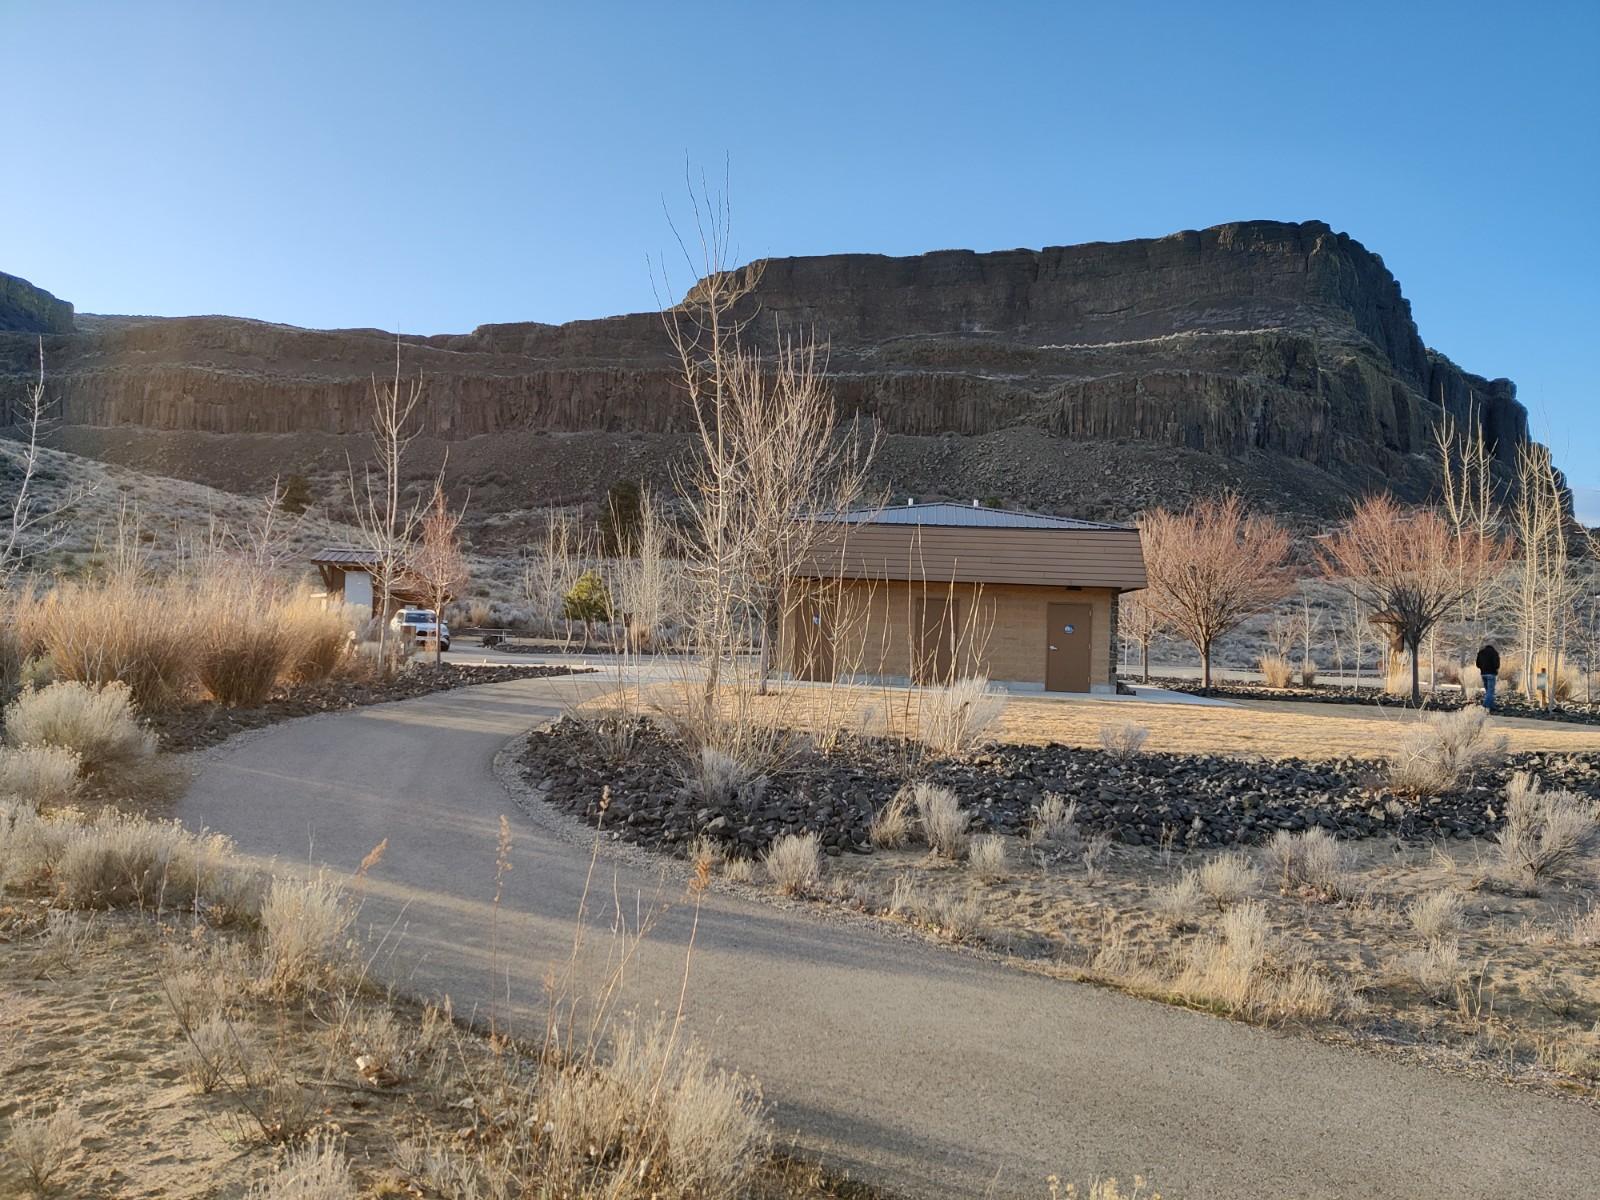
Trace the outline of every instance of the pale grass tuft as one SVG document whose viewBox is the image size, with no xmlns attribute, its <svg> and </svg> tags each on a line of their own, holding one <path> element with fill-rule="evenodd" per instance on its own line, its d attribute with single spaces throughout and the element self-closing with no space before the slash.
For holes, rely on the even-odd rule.
<svg viewBox="0 0 1600 1200">
<path fill-rule="evenodd" d="M 761 860 L 769 880 L 785 895 L 803 894 L 813 889 L 821 876 L 820 845 L 816 833 L 788 834 L 775 839 Z"/>
<path fill-rule="evenodd" d="M 1217 855 L 1206 862 L 1199 870 L 1197 879 L 1200 890 L 1221 912 L 1244 900 L 1256 885 L 1256 871 L 1242 854 L 1233 853 Z"/>
<path fill-rule="evenodd" d="M 917 812 L 925 841 L 936 855 L 951 860 L 960 860 L 968 850 L 970 813 L 963 809 L 954 793 L 948 789 L 924 782 L 918 782 L 912 788 L 912 800 Z"/>
<path fill-rule="evenodd" d="M 1453 936 L 1428 941 L 1425 946 L 1404 956 L 1403 963 L 1415 981 L 1423 991 L 1437 998 L 1447 998 L 1453 993 L 1461 974 L 1459 940 Z"/>
<path fill-rule="evenodd" d="M 297 649 L 291 628 L 283 619 L 283 607 L 274 591 L 251 573 L 213 568 L 192 584 L 190 646 L 196 679 L 213 701 L 231 707 L 256 707 L 265 702 L 278 680 L 296 666 Z"/>
<path fill-rule="evenodd" d="M 1195 1000 L 1260 1019 L 1318 1019 L 1331 1015 L 1340 1005 L 1333 985 L 1306 961 L 1278 952 L 1270 935 L 1265 907 L 1252 899 L 1232 907 L 1221 917 L 1217 933 L 1198 939 L 1191 948 L 1190 961 L 1177 983 L 1177 990 Z"/>
<path fill-rule="evenodd" d="M 1011 872 L 1007 859 L 1005 839 L 999 835 L 990 834 L 976 837 L 971 844 L 968 861 L 970 871 L 979 881 L 987 883 L 1000 883 L 1010 878 Z"/>
<path fill-rule="evenodd" d="M 1499 837 L 1499 857 L 1506 871 L 1532 885 L 1563 872 L 1600 837 L 1600 824 L 1594 804 L 1569 791 L 1546 791 L 1526 772 L 1517 772 L 1508 784 L 1505 823 Z"/>
<path fill-rule="evenodd" d="M 1100 743 L 1104 752 L 1116 759 L 1131 759 L 1140 753 L 1149 735 L 1149 729 L 1131 721 L 1101 725 L 1098 734 Z"/>
<path fill-rule="evenodd" d="M 744 808 L 758 804 L 765 790 L 768 778 L 753 768 L 751 764 L 713 746 L 702 746 L 690 760 L 684 774 L 685 785 L 693 796 L 702 804 L 715 808 L 739 807 Z"/>
<path fill-rule="evenodd" d="M 335 978 L 346 962 L 349 930 L 355 919 L 355 909 L 341 885 L 324 871 L 314 878 L 274 877 L 262 904 L 260 918 L 264 937 L 263 958 L 263 980 L 268 989 L 280 994 L 313 989 Z"/>
<path fill-rule="evenodd" d="M 1390 786 L 1397 792 L 1416 797 L 1433 796 L 1453 790 L 1477 771 L 1489 768 L 1504 760 L 1509 743 L 1506 735 L 1490 727 L 1488 714 L 1480 707 L 1469 707 L 1454 712 L 1437 714 L 1413 725 L 1401 740 L 1389 772 Z"/>
<path fill-rule="evenodd" d="M 1263 854 L 1269 871 L 1278 876 L 1281 890 L 1286 893 L 1309 894 L 1324 900 L 1348 898 L 1355 890 L 1350 868 L 1350 855 L 1344 846 L 1332 835 L 1320 828 L 1310 828 L 1298 834 L 1279 829 Z"/>
<path fill-rule="evenodd" d="M 1038 848 L 1051 851 L 1066 851 L 1077 844 L 1079 836 L 1076 822 L 1079 806 L 1077 799 L 1069 799 L 1058 793 L 1046 793 L 1035 809 L 1028 828 L 1028 839 Z"/>
<path fill-rule="evenodd" d="M 937 892 L 929 896 L 917 898 L 912 912 L 916 919 L 931 929 L 955 941 L 966 941 L 975 935 L 981 927 L 984 909 L 978 899 L 970 894 L 959 896 Z"/>
<path fill-rule="evenodd" d="M 131 689 L 119 682 L 97 685 L 67 681 L 23 693 L 5 710 L 5 738 L 13 747 L 54 746 L 78 753 L 83 773 L 92 774 L 130 767 L 147 761 L 155 754 L 155 738 L 137 722 Z"/>
<path fill-rule="evenodd" d="M 76 1154 L 86 1130 L 76 1110 L 63 1104 L 48 1115 L 36 1113 L 29 1117 L 15 1116 L 5 1145 L 9 1155 L 18 1162 L 24 1176 L 35 1191 L 42 1194 L 48 1190 Z"/>
<path fill-rule="evenodd" d="M 42 600 L 35 615 L 38 637 L 58 679 L 96 685 L 118 682 L 126 685 L 140 708 L 155 709 L 182 699 L 193 685 L 193 648 L 190 629 L 191 595 L 184 581 L 175 579 L 157 583 L 147 580 L 134 567 L 124 564 L 107 580 L 59 583 Z"/>
<path fill-rule="evenodd" d="M 722 876 L 730 882 L 741 883 L 749 883 L 753 880 L 755 864 L 751 858 L 741 856 L 727 859 L 722 870 Z"/>
<path fill-rule="evenodd" d="M 1413 930 L 1430 943 L 1452 937 L 1460 930 L 1464 907 L 1463 897 L 1449 889 L 1439 889 L 1414 899 L 1405 911 Z"/>
<path fill-rule="evenodd" d="M 1583 913 L 1574 917 L 1566 929 L 1566 940 L 1573 946 L 1584 948 L 1600 947 L 1600 907 L 1591 907 Z"/>
<path fill-rule="evenodd" d="M 914 803 L 909 789 L 901 788 L 894 796 L 889 803 L 875 813 L 869 825 L 869 836 L 872 846 L 881 849 L 898 849 L 907 845 L 911 836 L 911 811 Z"/>
<path fill-rule="evenodd" d="M 1295 671 L 1293 664 L 1286 657 L 1275 655 L 1262 655 L 1257 662 L 1267 687 L 1275 689 L 1285 689 L 1293 686 Z"/>
<path fill-rule="evenodd" d="M 1194 871 L 1184 871 L 1180 876 L 1155 891 L 1152 903 L 1157 913 L 1168 928 L 1175 931 L 1187 928 L 1197 921 L 1201 907 L 1202 895 L 1199 879 Z"/>
<path fill-rule="evenodd" d="M 923 687 L 918 694 L 918 741 L 932 753 L 941 756 L 955 756 L 967 753 L 981 743 L 984 734 L 1000 716 L 1006 704 L 1006 695 L 991 688 L 987 677 L 977 676 L 962 679 L 943 687 Z"/>
<path fill-rule="evenodd" d="M 331 1137 L 318 1137 L 288 1151 L 283 1162 L 277 1166 L 269 1177 L 253 1186 L 247 1195 L 247 1200 L 356 1200 L 359 1192 L 342 1150 Z"/>
<path fill-rule="evenodd" d="M 77 751 L 67 747 L 41 744 L 12 749 L 0 748 L 0 796 L 9 795 L 19 797 L 41 808 L 59 808 L 70 803 L 78 789 L 81 759 Z"/>
</svg>

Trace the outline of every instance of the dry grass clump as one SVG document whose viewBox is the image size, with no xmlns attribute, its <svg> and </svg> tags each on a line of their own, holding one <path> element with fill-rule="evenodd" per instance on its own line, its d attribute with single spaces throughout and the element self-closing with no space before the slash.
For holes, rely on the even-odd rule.
<svg viewBox="0 0 1600 1200">
<path fill-rule="evenodd" d="M 58 678 L 92 684 L 125 683 L 140 708 L 159 708 L 180 699 L 187 693 L 193 677 L 192 648 L 189 626 L 190 598 L 175 580 L 160 584 L 142 578 L 136 571 L 126 568 L 99 582 L 62 582 L 42 598 L 35 618 L 38 638 Z"/>
<path fill-rule="evenodd" d="M 804 834 L 786 834 L 775 839 L 762 858 L 762 864 L 769 879 L 782 894 L 790 895 L 802 894 L 814 888 L 821 875 L 820 843 L 817 834 L 808 832 Z"/>
<path fill-rule="evenodd" d="M 797 753 L 799 744 L 793 731 L 780 724 L 781 711 L 761 708 L 739 689 L 732 689 L 725 697 L 727 708 L 717 706 L 698 693 L 686 693 L 655 707 L 656 715 L 680 745 L 679 773 L 685 788 L 707 806 L 758 804 L 769 778 L 783 768 Z"/>
<path fill-rule="evenodd" d="M 1279 949 L 1270 935 L 1266 911 L 1260 900 L 1238 904 L 1223 914 L 1216 933 L 1197 939 L 1191 949 L 1189 962 L 1176 983 L 1177 990 L 1191 999 L 1256 1019 L 1318 1019 L 1332 1015 L 1340 1005 L 1332 983 L 1303 960 L 1296 960 Z"/>
<path fill-rule="evenodd" d="M 0 796 L 17 796 L 40 808 L 65 806 L 70 803 L 78 789 L 82 759 L 76 751 L 68 747 L 51 745 L 32 745 L 18 748 L 0 748 Z"/>
<path fill-rule="evenodd" d="M 1256 870 L 1241 853 L 1220 854 L 1208 860 L 1199 870 L 1196 877 L 1198 887 L 1204 896 L 1222 912 L 1242 902 L 1256 886 Z"/>
<path fill-rule="evenodd" d="M 229 1076 L 247 1076 L 251 1070 L 252 1052 L 244 1034 L 221 1011 L 212 1011 L 207 1017 L 187 1027 L 182 1062 L 185 1077 L 193 1090 L 200 1094 L 208 1094 L 216 1090 Z"/>
<path fill-rule="evenodd" d="M 1405 911 L 1413 929 L 1428 942 L 1440 941 L 1452 937 L 1459 932 L 1465 905 L 1460 895 L 1450 889 L 1438 889 L 1414 899 Z"/>
<path fill-rule="evenodd" d="M 1495 765 L 1504 760 L 1509 744 L 1506 735 L 1491 729 L 1487 712 L 1481 708 L 1469 707 L 1454 712 L 1438 714 L 1412 726 L 1403 737 L 1390 767 L 1390 786 L 1397 792 L 1417 797 L 1437 795 L 1454 789 L 1475 772 Z"/>
<path fill-rule="evenodd" d="M 976 837 L 970 845 L 968 863 L 971 872 L 980 882 L 991 883 L 1003 882 L 1010 878 L 1011 873 L 1007 857 L 1004 837 L 989 834 Z"/>
<path fill-rule="evenodd" d="M 902 917 L 954 941 L 967 941 L 981 929 L 984 910 L 981 901 L 971 894 L 957 895 L 938 891 L 926 893 L 919 889 L 911 877 L 903 875 L 897 878 L 886 910 L 890 915 Z"/>
<path fill-rule="evenodd" d="M 1266 686 L 1275 689 L 1285 689 L 1293 686 L 1295 671 L 1293 664 L 1285 657 L 1273 654 L 1261 656 L 1258 660 L 1258 666 L 1263 676 Z"/>
<path fill-rule="evenodd" d="M 268 1178 L 253 1185 L 247 1195 L 247 1200 L 357 1200 L 359 1192 L 343 1152 L 335 1141 L 326 1137 L 317 1137 L 289 1150 L 283 1162 L 277 1166 Z"/>
<path fill-rule="evenodd" d="M 92 822 L 68 826 L 55 861 L 47 868 L 59 901 L 72 908 L 111 908 L 131 905 L 153 910 L 208 904 L 219 909 L 218 918 L 248 916 L 253 905 L 251 877 L 233 862 L 233 843 L 221 835 L 193 834 L 176 821 L 160 823 L 106 808 Z"/>
<path fill-rule="evenodd" d="M 216 570 L 195 584 L 190 615 L 192 655 L 196 678 L 210 698 L 229 707 L 253 707 L 265 702 L 279 678 L 291 669 L 293 653 L 290 631 L 280 619 L 282 607 L 270 589 L 247 575 L 231 576 Z"/>
<path fill-rule="evenodd" d="M 912 802 L 917 812 L 924 839 L 932 851 L 940 857 L 957 861 L 967 853 L 969 840 L 970 813 L 963 809 L 954 793 L 948 789 L 924 782 L 917 782 L 912 789 Z"/>
<path fill-rule="evenodd" d="M 1109 723 L 1101 726 L 1098 732 L 1101 747 L 1106 753 L 1117 759 L 1131 759 L 1140 753 L 1149 735 L 1149 729 L 1131 721 L 1125 721 L 1118 723 Z"/>
<path fill-rule="evenodd" d="M 1077 799 L 1069 799 L 1058 793 L 1046 792 L 1035 809 L 1029 824 L 1027 834 L 1029 841 L 1042 850 L 1051 851 L 1064 851 L 1076 846 L 1079 836 L 1076 821 L 1079 807 Z"/>
<path fill-rule="evenodd" d="M 269 990 L 279 994 L 309 991 L 333 981 L 349 958 L 349 933 L 357 912 L 342 886 L 324 872 L 308 879 L 281 876 L 274 878 L 261 905 L 260 919 L 263 935 L 263 982 Z"/>
<path fill-rule="evenodd" d="M 1530 886 L 1562 872 L 1595 843 L 1600 827 L 1595 805 L 1570 791 L 1544 791 L 1539 782 L 1525 772 L 1517 772 L 1508 784 L 1505 823 L 1499 838 L 1499 856 L 1504 869 Z"/>
<path fill-rule="evenodd" d="M 0 704 L 6 704 L 21 687 L 27 660 L 21 637 L 8 620 L 0 629 Z M 0 591 L 0 599 L 10 600 L 9 595 Z"/>
<path fill-rule="evenodd" d="M 1600 907 L 1591 907 L 1583 913 L 1572 918 L 1565 930 L 1565 940 L 1571 945 L 1584 948 L 1600 947 Z"/>
<path fill-rule="evenodd" d="M 68 681 L 24 692 L 5 709 L 5 740 L 14 747 L 57 747 L 77 753 L 82 773 L 92 775 L 141 764 L 155 756 L 155 738 L 137 720 L 132 690 L 124 683 L 89 684 Z"/>
<path fill-rule="evenodd" d="M 909 843 L 911 835 L 912 794 L 907 788 L 901 788 L 885 806 L 874 814 L 869 826 L 869 838 L 873 846 L 880 849 L 901 849 Z"/>
<path fill-rule="evenodd" d="M 346 667 L 353 651 L 354 633 L 346 613 L 341 607 L 329 605 L 305 591 L 291 596 L 281 607 L 275 618 L 284 630 L 290 648 L 284 677 L 288 682 L 302 684 L 319 682 L 333 677 Z"/>
<path fill-rule="evenodd" d="M 86 1129 L 76 1110 L 63 1104 L 48 1115 L 37 1113 L 26 1117 L 18 1116 L 13 1118 L 6 1144 L 7 1153 L 18 1162 L 25 1177 L 35 1192 L 41 1194 L 47 1192 L 76 1154 Z"/>
<path fill-rule="evenodd" d="M 1265 857 L 1269 870 L 1278 876 L 1281 890 L 1286 894 L 1299 894 L 1329 901 L 1349 897 L 1354 891 L 1349 852 L 1335 837 L 1323 829 L 1314 827 L 1297 834 L 1280 829 L 1266 848 Z"/>
<path fill-rule="evenodd" d="M 747 808 L 759 803 L 768 782 L 767 776 L 759 771 L 747 760 L 742 760 L 714 746 L 701 746 L 697 753 L 687 759 L 682 772 L 685 787 L 700 803 L 713 808 Z"/>
<path fill-rule="evenodd" d="M 986 676 L 963 678 L 946 686 L 921 688 L 918 695 L 917 740 L 931 753 L 940 756 L 954 756 L 967 753 L 981 743 L 984 734 L 994 723 L 1005 708 L 1006 697 L 992 688 Z"/>
<path fill-rule="evenodd" d="M 1184 871 L 1180 876 L 1156 890 L 1152 899 L 1154 909 L 1168 929 L 1175 931 L 1186 929 L 1195 923 L 1199 916 L 1202 900 L 1202 892 L 1197 873 L 1193 871 Z"/>
</svg>

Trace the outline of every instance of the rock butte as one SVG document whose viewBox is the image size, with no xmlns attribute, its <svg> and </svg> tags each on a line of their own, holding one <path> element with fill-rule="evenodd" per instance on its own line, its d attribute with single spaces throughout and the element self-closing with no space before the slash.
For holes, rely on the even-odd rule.
<svg viewBox="0 0 1600 1200">
<path fill-rule="evenodd" d="M 1378 256 L 1324 224 L 1251 221 L 1143 240 L 1000 252 L 942 251 L 904 258 L 859 254 L 769 260 L 749 266 L 751 335 L 768 342 L 780 332 L 812 331 L 829 341 L 829 371 L 841 411 L 875 419 L 886 439 L 879 474 L 891 490 L 920 496 L 989 497 L 1045 509 L 1114 516 L 1228 485 L 1285 512 L 1329 516 L 1357 492 L 1381 487 L 1420 500 L 1437 484 L 1431 433 L 1441 414 L 1480 417 L 1506 468 L 1529 433 L 1513 383 L 1469 374 L 1423 344 L 1399 285 Z M 334 470 L 365 425 L 371 376 L 393 370 L 394 335 L 373 329 L 312 330 L 228 317 L 147 318 L 74 315 L 70 306 L 12 276 L 1 275 L 0 400 L 16 396 L 36 365 L 35 335 L 44 334 L 51 394 L 62 402 L 62 447 L 235 489 L 290 471 Z M 490 503 L 592 500 L 623 476 L 670 482 L 670 462 L 685 446 L 688 415 L 658 313 L 559 324 L 489 324 L 466 334 L 402 338 L 404 370 L 425 380 L 427 430 L 417 467 L 427 470 L 449 444 L 453 479 Z"/>
</svg>

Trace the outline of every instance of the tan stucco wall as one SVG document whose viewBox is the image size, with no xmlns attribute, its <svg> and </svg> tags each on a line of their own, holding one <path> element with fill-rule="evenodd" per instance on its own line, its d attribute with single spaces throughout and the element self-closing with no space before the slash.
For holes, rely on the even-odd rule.
<svg viewBox="0 0 1600 1200">
<path fill-rule="evenodd" d="M 958 605 L 957 674 L 962 675 L 987 674 L 993 681 L 1044 686 L 1047 606 L 1052 603 L 1087 604 L 1092 608 L 1090 683 L 1096 690 L 1112 688 L 1115 592 L 1108 588 L 1074 588 L 1015 585 L 932 585 L 844 580 L 809 584 L 836 604 L 835 672 L 843 677 L 908 678 L 918 640 L 917 625 L 921 597 L 953 597 Z M 792 622 L 783 622 L 783 663 L 792 670 Z"/>
</svg>

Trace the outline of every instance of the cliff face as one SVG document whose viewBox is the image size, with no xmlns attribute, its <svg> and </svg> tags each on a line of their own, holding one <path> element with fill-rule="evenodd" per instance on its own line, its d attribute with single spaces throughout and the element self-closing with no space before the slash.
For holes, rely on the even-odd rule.
<svg viewBox="0 0 1600 1200">
<path fill-rule="evenodd" d="M 43 334 L 71 333 L 74 325 L 73 306 L 17 277 L 0 272 L 0 332 Z"/>
<path fill-rule="evenodd" d="M 1418 498 L 1432 485 L 1431 432 L 1441 413 L 1478 415 L 1508 465 L 1528 430 L 1511 382 L 1472 376 L 1424 346 L 1398 284 L 1378 257 L 1325 225 L 1248 222 L 1150 240 L 988 253 L 945 251 L 908 258 L 850 255 L 774 260 L 746 268 L 753 337 L 812 331 L 830 341 L 829 370 L 842 411 L 874 417 L 890 439 L 1033 437 L 1036 474 L 1049 478 L 1051 446 L 1107 441 L 1106 454 L 1149 466 L 1151 449 L 1182 451 L 1250 468 L 1286 493 L 1261 497 L 1286 508 L 1326 509 L 1329 496 L 1381 485 Z M 47 339 L 51 389 L 70 424 L 105 429 L 224 434 L 349 434 L 364 431 L 371 375 L 393 371 L 394 336 L 375 330 L 315 331 L 222 317 L 167 319 L 82 316 L 75 332 Z M 403 371 L 425 378 L 428 433 L 442 441 L 548 433 L 673 435 L 687 430 L 687 414 L 657 313 L 561 324 L 488 324 L 469 334 L 403 339 Z M 985 489 L 981 468 L 926 475 L 893 464 L 917 458 L 908 442 L 886 456 L 886 484 L 1054 505 L 1073 498 L 1010 493 L 1004 465 Z M 1156 470 L 1098 507 L 1130 510 L 1153 499 L 1175 499 Z M 26 346 L 0 333 L 0 389 L 17 385 L 26 368 Z"/>
</svg>

